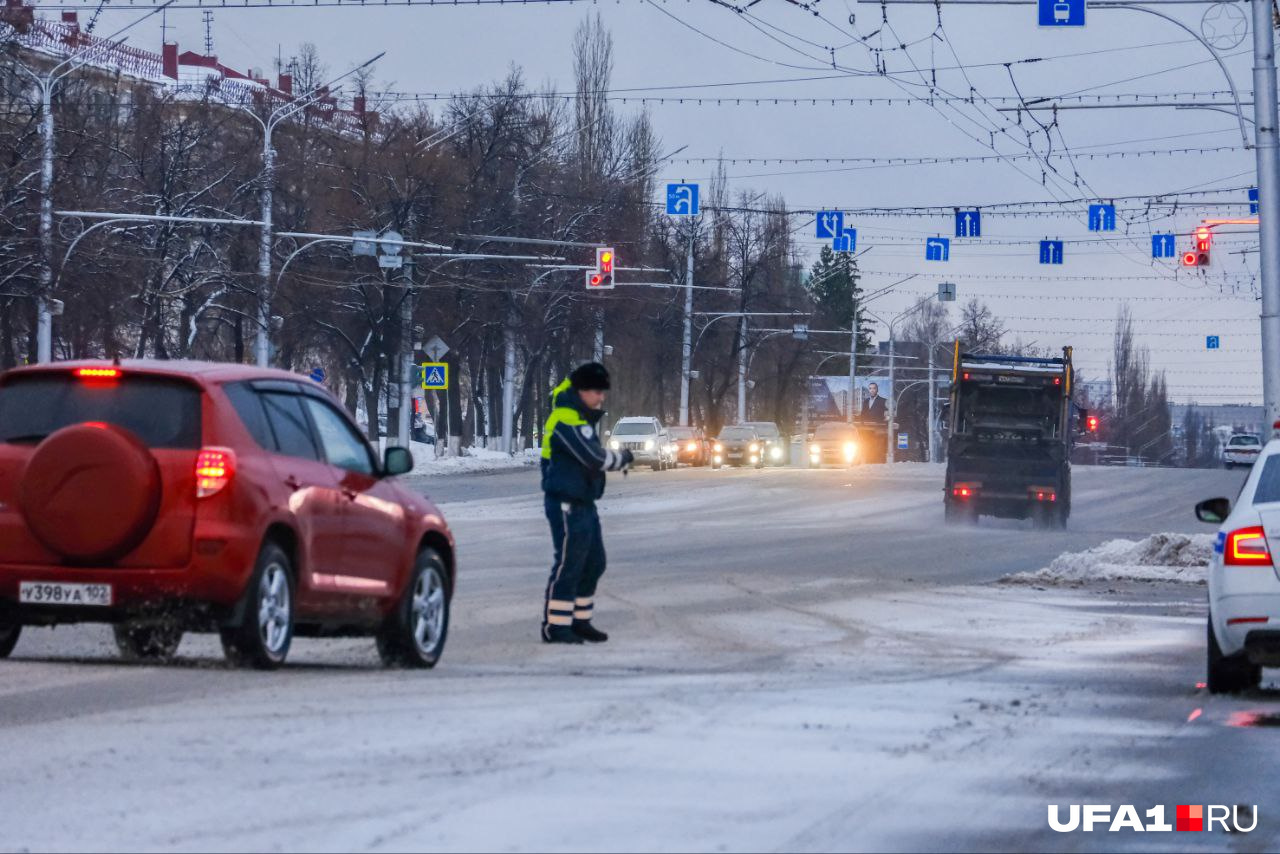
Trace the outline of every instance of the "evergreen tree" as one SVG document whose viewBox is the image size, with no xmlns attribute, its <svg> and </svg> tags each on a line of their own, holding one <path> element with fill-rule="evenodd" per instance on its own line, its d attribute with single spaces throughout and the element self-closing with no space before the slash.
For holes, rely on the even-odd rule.
<svg viewBox="0 0 1280 854">
<path fill-rule="evenodd" d="M 823 246 L 819 257 L 812 266 L 806 286 L 810 297 L 818 310 L 819 318 L 833 328 L 850 329 L 856 305 L 859 353 L 867 352 L 871 345 L 870 332 L 866 329 L 862 305 L 862 290 L 858 283 L 860 278 L 856 262 L 849 253 L 837 253 L 829 246 Z"/>
</svg>

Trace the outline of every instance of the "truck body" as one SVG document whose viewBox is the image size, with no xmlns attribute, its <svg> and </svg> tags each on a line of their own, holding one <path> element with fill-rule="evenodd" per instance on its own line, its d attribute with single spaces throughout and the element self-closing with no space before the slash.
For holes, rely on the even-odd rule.
<svg viewBox="0 0 1280 854">
<path fill-rule="evenodd" d="M 1040 358 L 962 353 L 956 345 L 950 394 L 945 504 L 948 521 L 974 521 L 980 515 L 1014 518 L 1031 518 L 1044 527 L 1064 527 L 1071 507 L 1070 452 L 1079 412 L 1071 401 L 1072 368 L 1070 347 L 1064 348 L 1062 358 Z"/>
</svg>

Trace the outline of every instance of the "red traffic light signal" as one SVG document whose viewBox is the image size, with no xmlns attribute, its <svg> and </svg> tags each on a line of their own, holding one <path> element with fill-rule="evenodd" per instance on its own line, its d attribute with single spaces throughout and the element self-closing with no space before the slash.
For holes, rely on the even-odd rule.
<svg viewBox="0 0 1280 854">
<path fill-rule="evenodd" d="M 1097 432 L 1099 427 L 1099 416 L 1091 415 L 1086 418 L 1086 425 L 1088 432 Z"/>
<path fill-rule="evenodd" d="M 1202 267 L 1210 265 L 1210 253 L 1212 237 L 1211 228 L 1202 225 L 1196 228 L 1194 235 L 1194 250 L 1184 254 L 1182 260 L 1183 267 Z"/>
<path fill-rule="evenodd" d="M 587 290 L 613 289 L 614 285 L 614 273 L 616 256 L 613 247 L 596 247 L 596 269 L 586 271 L 585 277 Z"/>
</svg>

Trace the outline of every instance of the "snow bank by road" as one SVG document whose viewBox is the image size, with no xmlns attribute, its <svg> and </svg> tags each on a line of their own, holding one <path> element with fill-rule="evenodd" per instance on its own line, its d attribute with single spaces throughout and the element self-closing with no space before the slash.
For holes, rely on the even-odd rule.
<svg viewBox="0 0 1280 854">
<path fill-rule="evenodd" d="M 539 449 L 529 449 L 513 456 L 503 452 L 480 448 L 466 448 L 460 456 L 435 457 L 435 446 L 414 442 L 410 447 L 416 464 L 411 475 L 458 474 L 520 468 L 537 465 L 539 458 Z"/>
<path fill-rule="evenodd" d="M 1086 551 L 1065 553 L 1054 559 L 1049 566 L 1037 571 L 1013 574 L 1002 579 L 1005 583 L 1061 586 L 1079 586 L 1088 582 L 1117 580 L 1177 582 L 1191 584 L 1205 584 L 1205 570 L 1212 555 L 1214 534 L 1158 533 L 1140 540 L 1114 539 Z"/>
</svg>

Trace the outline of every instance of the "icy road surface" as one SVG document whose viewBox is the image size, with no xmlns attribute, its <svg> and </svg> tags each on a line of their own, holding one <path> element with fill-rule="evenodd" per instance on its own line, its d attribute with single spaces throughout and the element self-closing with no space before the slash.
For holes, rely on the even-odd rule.
<svg viewBox="0 0 1280 854">
<path fill-rule="evenodd" d="M 461 570 L 450 642 L 441 668 L 429 673 L 383 671 L 368 641 L 297 641 L 289 668 L 274 675 L 227 670 L 210 636 L 188 637 L 177 663 L 162 667 L 121 665 L 101 626 L 27 631 L 13 659 L 0 665 L 0 849 L 473 850 L 727 850 L 1114 849 L 1275 850 L 1280 776 L 1276 735 L 1260 724 L 1280 722 L 1280 693 L 1269 690 L 1238 699 L 1209 698 L 1203 690 L 1204 587 L 1107 581 L 1064 590 L 994 583 L 1009 573 L 1040 569 L 1060 554 L 1163 531 L 1204 532 L 1190 512 L 1198 498 L 1236 494 L 1242 472 L 1077 468 L 1072 526 L 1066 532 L 1037 532 L 1022 524 L 985 520 L 977 530 L 943 526 L 940 468 L 903 465 L 897 469 L 646 472 L 612 480 L 603 508 L 610 558 L 596 619 L 614 637 L 605 647 L 549 648 L 536 642 L 541 593 L 550 556 L 534 471 L 419 479 L 414 482 L 441 501 L 460 542 Z M 1047 804 L 1259 804 L 1261 823 L 1253 834 L 1056 834 L 1046 826 Z"/>
</svg>

